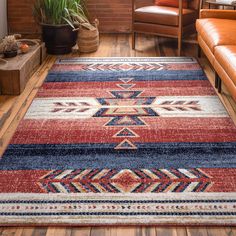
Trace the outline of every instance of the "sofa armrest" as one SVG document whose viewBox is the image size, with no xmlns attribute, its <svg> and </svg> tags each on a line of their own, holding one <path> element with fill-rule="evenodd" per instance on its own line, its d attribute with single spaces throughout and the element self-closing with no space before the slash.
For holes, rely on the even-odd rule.
<svg viewBox="0 0 236 236">
<path fill-rule="evenodd" d="M 229 19 L 236 20 L 236 11 L 234 10 L 228 10 L 212 9 L 202 9 L 200 12 L 200 18 L 212 18 Z"/>
</svg>

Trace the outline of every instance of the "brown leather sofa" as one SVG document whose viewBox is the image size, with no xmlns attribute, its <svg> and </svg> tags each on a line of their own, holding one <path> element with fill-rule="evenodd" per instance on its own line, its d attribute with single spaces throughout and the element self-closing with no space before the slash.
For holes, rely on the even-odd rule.
<svg viewBox="0 0 236 236">
<path fill-rule="evenodd" d="M 222 80 L 231 94 L 234 100 L 236 101 L 236 11 L 232 10 L 221 10 L 205 9 L 200 11 L 200 19 L 198 19 L 196 23 L 196 27 L 198 34 L 198 41 L 201 48 L 209 60 L 215 70 L 216 74 L 215 85 L 218 90 L 220 94 L 221 90 L 221 82 Z"/>
</svg>

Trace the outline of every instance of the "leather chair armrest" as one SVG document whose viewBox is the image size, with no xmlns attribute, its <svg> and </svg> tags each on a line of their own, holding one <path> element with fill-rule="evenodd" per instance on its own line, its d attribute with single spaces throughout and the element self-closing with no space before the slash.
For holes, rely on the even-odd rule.
<svg viewBox="0 0 236 236">
<path fill-rule="evenodd" d="M 214 18 L 227 19 L 231 19 L 236 20 L 236 11 L 234 10 L 227 10 L 211 9 L 202 9 L 200 12 L 200 18 Z"/>
<path fill-rule="evenodd" d="M 138 8 L 146 6 L 154 5 L 154 0 L 132 0 L 132 7 L 133 11 Z"/>
</svg>

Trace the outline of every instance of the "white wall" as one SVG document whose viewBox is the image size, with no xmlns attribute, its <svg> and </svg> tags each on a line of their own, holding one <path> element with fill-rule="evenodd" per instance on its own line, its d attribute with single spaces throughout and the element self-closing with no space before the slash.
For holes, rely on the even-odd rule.
<svg viewBox="0 0 236 236">
<path fill-rule="evenodd" d="M 0 0 L 0 39 L 4 37 L 7 33 L 7 19 L 6 4 L 6 0 Z"/>
</svg>

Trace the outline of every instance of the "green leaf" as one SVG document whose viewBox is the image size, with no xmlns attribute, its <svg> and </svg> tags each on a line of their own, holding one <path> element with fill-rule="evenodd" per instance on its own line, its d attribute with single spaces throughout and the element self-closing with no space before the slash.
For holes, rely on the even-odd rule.
<svg viewBox="0 0 236 236">
<path fill-rule="evenodd" d="M 86 29 L 90 23 L 89 23 L 87 11 L 85 5 L 85 0 L 35 0 L 34 6 L 33 9 L 33 14 L 35 18 L 38 23 L 49 24 L 57 25 L 64 24 L 68 24 L 72 26 L 76 25 L 87 24 Z"/>
</svg>

